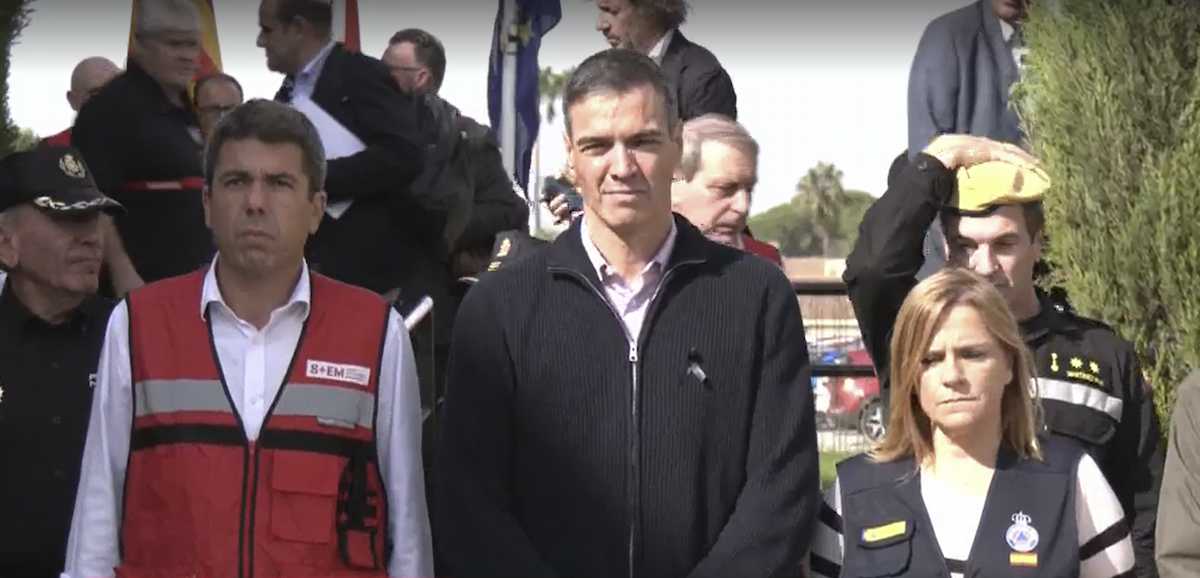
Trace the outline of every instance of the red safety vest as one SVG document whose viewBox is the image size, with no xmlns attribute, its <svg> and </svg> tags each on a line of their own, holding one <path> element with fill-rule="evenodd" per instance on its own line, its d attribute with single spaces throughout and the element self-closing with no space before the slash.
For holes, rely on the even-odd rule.
<svg viewBox="0 0 1200 578">
<path fill-rule="evenodd" d="M 386 576 L 387 499 L 379 473 L 374 432 L 379 371 L 389 306 L 376 294 L 312 274 L 310 310 L 287 376 L 255 442 L 248 442 L 216 360 L 210 327 L 199 311 L 204 270 L 146 286 L 131 293 L 128 300 L 134 412 L 121 527 L 121 565 L 115 570 L 119 578 L 158 578 L 192 576 L 222 578 Z"/>
</svg>

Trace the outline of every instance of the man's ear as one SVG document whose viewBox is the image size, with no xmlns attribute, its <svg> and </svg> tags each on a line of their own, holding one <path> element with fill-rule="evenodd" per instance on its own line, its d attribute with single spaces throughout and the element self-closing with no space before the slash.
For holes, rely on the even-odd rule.
<svg viewBox="0 0 1200 578">
<path fill-rule="evenodd" d="M 202 203 L 204 214 L 205 225 L 211 230 L 210 206 L 211 202 L 212 192 L 211 187 L 206 183 L 202 189 Z"/>
<path fill-rule="evenodd" d="M 327 193 L 324 191 L 317 191 L 312 194 L 313 213 L 309 228 L 309 234 L 312 235 L 316 233 L 323 218 L 327 204 Z"/>
</svg>

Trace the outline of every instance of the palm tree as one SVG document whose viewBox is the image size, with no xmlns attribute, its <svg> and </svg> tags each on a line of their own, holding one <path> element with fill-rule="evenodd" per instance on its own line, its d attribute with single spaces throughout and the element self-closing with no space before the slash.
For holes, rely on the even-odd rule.
<svg viewBox="0 0 1200 578">
<path fill-rule="evenodd" d="M 567 80 L 574 71 L 574 67 L 557 73 L 550 67 L 543 67 L 539 73 L 539 96 L 541 101 L 545 103 L 545 110 L 544 115 L 547 123 L 552 123 L 556 117 L 557 113 L 555 103 L 561 96 Z"/>
<path fill-rule="evenodd" d="M 798 200 L 810 210 L 815 228 L 821 239 L 823 255 L 828 256 L 830 252 L 830 243 L 837 230 L 840 211 L 845 200 L 844 188 L 842 184 L 843 172 L 830 163 L 820 163 L 810 169 L 797 185 Z"/>
</svg>

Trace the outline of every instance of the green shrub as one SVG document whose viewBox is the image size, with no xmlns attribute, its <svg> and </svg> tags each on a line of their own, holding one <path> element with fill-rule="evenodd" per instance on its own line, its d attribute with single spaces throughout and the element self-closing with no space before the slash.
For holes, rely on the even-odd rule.
<svg viewBox="0 0 1200 578">
<path fill-rule="evenodd" d="M 1165 0 L 1062 0 L 1036 3 L 1024 29 L 1030 50 L 1022 80 L 1014 96 L 1033 149 L 1055 182 L 1046 200 L 1048 257 L 1054 271 L 1046 282 L 1064 286 L 1078 311 L 1111 324 L 1117 332 L 1134 343 L 1155 393 L 1156 406 L 1166 424 L 1175 386 L 1200 360 L 1200 191 L 1200 86 L 1197 63 L 1200 52 L 1200 12 L 1194 3 L 1172 3 Z"/>
<path fill-rule="evenodd" d="M 11 119 L 8 106 L 8 84 L 11 49 L 17 38 L 28 22 L 30 0 L 0 0 L 0 156 L 7 155 L 21 139 L 20 129 L 14 125 Z"/>
</svg>

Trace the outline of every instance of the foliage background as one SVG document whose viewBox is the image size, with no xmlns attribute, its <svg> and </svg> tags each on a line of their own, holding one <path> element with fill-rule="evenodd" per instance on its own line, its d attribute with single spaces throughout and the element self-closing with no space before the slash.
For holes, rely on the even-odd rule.
<svg viewBox="0 0 1200 578">
<path fill-rule="evenodd" d="M 1153 389 L 1160 416 L 1166 424 L 1177 383 L 1200 362 L 1200 132 L 1200 86 L 1197 63 L 1200 52 L 1200 11 L 1195 4 L 1162 0 L 1060 0 L 1056 3 L 1036 2 L 1024 29 L 1030 49 L 1025 70 L 1014 96 L 1035 155 L 1041 158 L 1055 185 L 1045 201 L 1049 244 L 1046 253 L 1054 273 L 1044 282 L 1064 286 L 1076 308 L 1085 315 L 1104 320 L 1135 345 Z"/>
<path fill-rule="evenodd" d="M 13 124 L 9 113 L 8 102 L 8 83 L 11 48 L 28 22 L 31 0 L 0 0 L 0 157 L 20 148 L 29 146 L 31 134 L 27 131 L 23 132 Z"/>
</svg>

